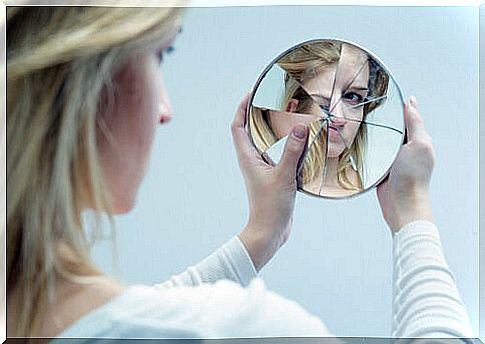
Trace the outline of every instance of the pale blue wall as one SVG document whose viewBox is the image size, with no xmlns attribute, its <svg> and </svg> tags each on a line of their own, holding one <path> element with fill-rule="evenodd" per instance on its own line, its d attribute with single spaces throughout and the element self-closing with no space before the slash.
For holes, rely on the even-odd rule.
<svg viewBox="0 0 485 344">
<path fill-rule="evenodd" d="M 432 184 L 432 199 L 435 218 L 440 229 L 447 258 L 456 278 L 476 332 L 478 331 L 478 8 L 354 7 L 335 7 L 253 7 L 192 9 L 187 13 L 183 33 L 175 43 L 176 51 L 168 57 L 162 69 L 175 112 L 172 122 L 159 129 L 149 171 L 140 191 L 137 207 L 128 215 L 116 219 L 122 280 L 131 283 L 152 283 L 159 282 L 195 263 L 243 228 L 247 214 L 247 201 L 229 130 L 234 111 L 244 93 L 250 89 L 266 63 L 291 45 L 310 38 L 337 37 L 353 41 L 375 52 L 391 69 L 406 95 L 415 94 L 427 127 L 433 139 L 437 158 Z M 391 303 L 391 237 L 380 214 L 376 197 L 373 191 L 355 199 L 344 201 L 329 201 L 298 195 L 293 231 L 288 243 L 262 273 L 269 288 L 297 301 L 322 318 L 333 333 L 342 336 L 387 336 L 390 331 Z M 95 260 L 108 272 L 112 272 L 110 244 L 101 243 L 94 248 Z"/>
</svg>

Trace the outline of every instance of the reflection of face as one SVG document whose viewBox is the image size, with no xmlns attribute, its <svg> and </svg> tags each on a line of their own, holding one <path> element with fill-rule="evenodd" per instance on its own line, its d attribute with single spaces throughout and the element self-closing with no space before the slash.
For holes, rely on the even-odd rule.
<svg viewBox="0 0 485 344">
<path fill-rule="evenodd" d="M 320 108 L 315 105 L 313 111 L 330 110 L 330 115 L 328 139 L 329 143 L 328 150 L 328 157 L 337 157 L 343 152 L 346 147 L 351 148 L 360 126 L 360 122 L 363 118 L 363 106 L 354 107 L 365 100 L 368 94 L 369 67 L 366 53 L 357 48 L 343 43 L 339 62 L 324 67 L 317 70 L 313 77 L 304 82 L 303 86 L 308 93 L 315 99 Z"/>
<path fill-rule="evenodd" d="M 309 109 L 303 109 L 299 108 L 297 112 L 302 115 L 282 115 L 282 113 L 271 113 L 270 118 L 272 130 L 278 138 L 288 135 L 294 125 L 299 124 L 306 124 L 317 119 L 309 114 L 322 118 L 327 116 L 321 109 L 331 110 L 328 138 L 329 142 L 328 157 L 338 157 L 346 147 L 351 147 L 358 132 L 360 125 L 359 121 L 363 120 L 363 106 L 354 107 L 365 99 L 368 94 L 369 66 L 366 53 L 359 49 L 347 44 L 343 44 L 339 61 L 315 70 L 302 84 L 306 92 L 312 96 L 315 101 Z M 298 104 L 298 99 L 291 99 L 284 111 L 291 113 L 296 111 Z"/>
</svg>

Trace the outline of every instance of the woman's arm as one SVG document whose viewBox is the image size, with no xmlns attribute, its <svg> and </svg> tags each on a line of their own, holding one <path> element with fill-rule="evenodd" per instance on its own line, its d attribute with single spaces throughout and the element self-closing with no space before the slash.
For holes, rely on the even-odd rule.
<svg viewBox="0 0 485 344">
<path fill-rule="evenodd" d="M 297 187 L 296 176 L 299 160 L 306 144 L 309 129 L 300 125 L 295 128 L 287 141 L 281 162 L 275 166 L 271 166 L 266 163 L 250 142 L 248 135 L 245 128 L 246 112 L 249 96 L 248 94 L 240 104 L 236 112 L 231 128 L 240 167 L 245 181 L 249 202 L 249 218 L 247 224 L 238 236 L 229 241 L 219 249 L 198 264 L 189 268 L 184 272 L 171 278 L 167 282 L 156 285 L 160 287 L 192 286 L 204 283 L 213 283 L 222 279 L 228 279 L 245 286 L 270 259 L 274 256 L 277 251 L 287 240 L 291 229 L 294 206 Z"/>
<path fill-rule="evenodd" d="M 438 231 L 433 222 L 429 193 L 429 186 L 435 158 L 431 139 L 424 127 L 423 121 L 418 111 L 415 98 L 411 97 L 405 107 L 405 118 L 408 142 L 402 147 L 387 179 L 378 186 L 377 193 L 384 218 L 389 226 L 393 237 L 393 302 L 392 337 L 414 337 L 455 338 L 474 337 L 468 317 L 451 272 L 445 260 Z"/>
<path fill-rule="evenodd" d="M 407 224 L 394 235 L 393 242 L 393 266 L 394 270 L 393 283 L 393 304 L 392 337 L 399 337 L 472 338 L 474 337 L 466 310 L 457 288 L 453 275 L 446 262 L 442 249 L 439 233 L 435 225 L 430 221 L 419 220 Z"/>
<path fill-rule="evenodd" d="M 219 280 L 226 279 L 231 280 L 243 286 L 247 286 L 252 279 L 256 277 L 257 273 L 252 261 L 240 239 L 236 236 L 227 242 L 213 253 L 194 266 L 189 267 L 183 273 L 173 276 L 167 281 L 163 283 L 155 285 L 156 287 L 165 288 L 184 286 L 195 286 L 204 283 L 214 283 Z"/>
</svg>

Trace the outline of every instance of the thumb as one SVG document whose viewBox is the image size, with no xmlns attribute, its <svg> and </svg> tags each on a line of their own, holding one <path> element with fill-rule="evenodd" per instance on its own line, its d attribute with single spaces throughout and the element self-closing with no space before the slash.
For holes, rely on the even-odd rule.
<svg viewBox="0 0 485 344">
<path fill-rule="evenodd" d="M 296 179 L 297 170 L 302 154 L 304 151 L 307 143 L 308 133 L 308 127 L 300 125 L 296 125 L 293 129 L 287 140 L 282 157 L 277 167 L 281 174 L 285 175 L 286 178 L 292 179 Z"/>
<path fill-rule="evenodd" d="M 423 120 L 417 108 L 417 102 L 415 97 L 411 96 L 405 105 L 405 120 L 406 128 L 408 136 L 408 141 L 412 141 L 421 137 L 425 131 L 424 126 Z"/>
</svg>

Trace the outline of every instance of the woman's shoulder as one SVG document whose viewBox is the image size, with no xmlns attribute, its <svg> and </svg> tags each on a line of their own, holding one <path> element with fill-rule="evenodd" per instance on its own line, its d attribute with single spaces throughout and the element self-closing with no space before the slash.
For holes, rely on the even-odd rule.
<svg viewBox="0 0 485 344">
<path fill-rule="evenodd" d="M 142 285 L 133 285 L 107 303 L 84 317 L 60 334 L 59 337 L 163 338 L 199 338 L 300 335 L 329 335 L 321 320 L 311 315 L 295 302 L 267 290 L 262 280 L 256 277 L 247 288 L 231 281 L 222 280 L 215 283 L 188 287 L 165 288 Z"/>
</svg>

